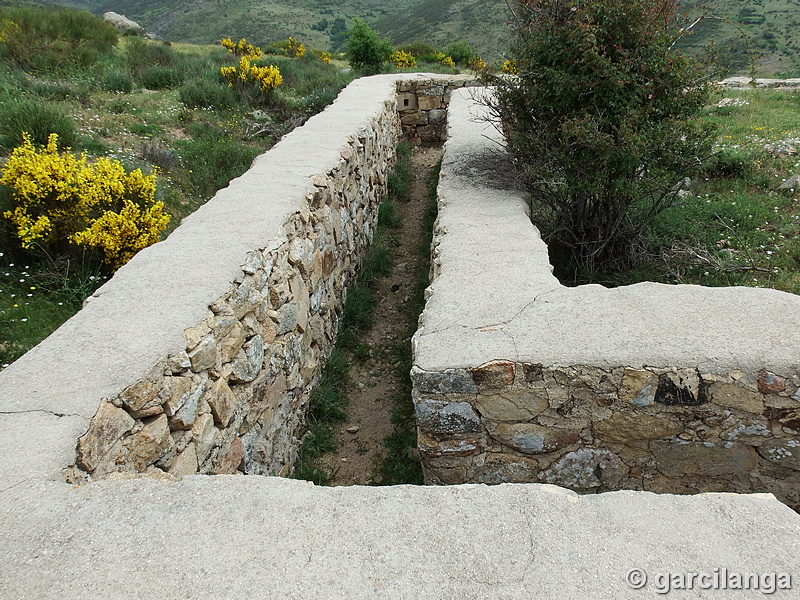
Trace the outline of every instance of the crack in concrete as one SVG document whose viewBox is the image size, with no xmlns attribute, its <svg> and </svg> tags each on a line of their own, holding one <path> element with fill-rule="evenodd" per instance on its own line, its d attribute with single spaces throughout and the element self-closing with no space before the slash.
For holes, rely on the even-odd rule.
<svg viewBox="0 0 800 600">
<path fill-rule="evenodd" d="M 7 492 L 14 488 L 19 486 L 31 480 L 28 478 L 13 484 L 5 488 L 1 489 L 0 490 L 0 494 Z"/>
<path fill-rule="evenodd" d="M 465 325 L 459 324 L 448 326 L 425 333 L 420 334 L 419 337 L 420 338 L 445 332 L 450 330 L 459 328 L 467 330 L 470 330 L 471 328 Z M 417 333 L 421 330 L 418 329 L 416 333 Z"/>
<path fill-rule="evenodd" d="M 52 411 L 41 409 L 36 409 L 34 410 L 12 411 L 0 411 L 0 415 L 19 415 L 26 414 L 41 413 L 55 416 L 60 418 L 69 417 L 77 417 L 87 419 L 83 415 L 71 413 L 60 413 Z"/>
<path fill-rule="evenodd" d="M 545 296 L 559 290 L 563 286 L 559 286 L 536 295 L 532 300 L 521 307 L 513 316 L 506 320 L 496 322 L 492 324 L 476 327 L 473 329 L 484 331 L 502 331 L 507 326 L 511 324 L 515 319 L 532 305 Z"/>
</svg>

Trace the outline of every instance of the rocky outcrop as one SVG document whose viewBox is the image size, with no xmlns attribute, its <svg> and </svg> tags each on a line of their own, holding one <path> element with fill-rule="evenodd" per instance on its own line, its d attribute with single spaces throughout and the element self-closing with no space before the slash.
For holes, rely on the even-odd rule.
<svg viewBox="0 0 800 600">
<path fill-rule="evenodd" d="M 141 34 L 144 33 L 144 29 L 136 22 L 124 16 L 110 11 L 103 14 L 103 19 L 117 29 L 117 30 L 122 31 L 134 30 Z"/>
</svg>

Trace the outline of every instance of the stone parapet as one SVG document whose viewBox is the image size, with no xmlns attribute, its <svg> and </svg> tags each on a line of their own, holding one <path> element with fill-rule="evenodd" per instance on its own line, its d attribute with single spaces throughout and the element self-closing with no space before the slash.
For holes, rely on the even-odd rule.
<svg viewBox="0 0 800 600">
<path fill-rule="evenodd" d="M 499 133 L 480 115 L 481 107 L 456 91 L 450 108 L 449 131 L 438 192 L 440 209 L 433 245 L 433 279 L 414 342 L 413 390 L 417 413 L 420 451 L 428 484 L 527 482 L 553 483 L 583 492 L 625 489 L 680 493 L 713 491 L 770 492 L 794 507 L 800 504 L 800 297 L 773 290 L 642 284 L 610 290 L 596 285 L 565 288 L 552 276 L 545 245 L 526 215 L 525 195 L 513 189 L 499 156 Z"/>
</svg>

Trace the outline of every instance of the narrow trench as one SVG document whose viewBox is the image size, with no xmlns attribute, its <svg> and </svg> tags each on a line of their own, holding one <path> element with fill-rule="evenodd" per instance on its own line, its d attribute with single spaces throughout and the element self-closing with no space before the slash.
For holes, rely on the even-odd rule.
<svg viewBox="0 0 800 600">
<path fill-rule="evenodd" d="M 318 467 L 327 473 L 330 486 L 421 482 L 421 469 L 417 481 L 414 474 L 405 474 L 409 467 L 389 468 L 390 474 L 386 473 L 386 457 L 390 452 L 406 452 L 412 460 L 416 452 L 413 432 L 404 438 L 394 425 L 410 418 L 411 410 L 410 385 L 407 372 L 410 368 L 410 337 L 416 328 L 421 302 L 421 294 L 428 276 L 429 228 L 431 224 L 426 217 L 431 208 L 430 181 L 439 165 L 442 154 L 442 146 L 415 146 L 410 153 L 410 180 L 407 200 L 396 201 L 395 225 L 381 232 L 391 254 L 391 267 L 387 275 L 376 279 L 372 286 L 376 302 L 373 312 L 372 325 L 361 334 L 359 341 L 365 351 L 357 357 L 351 357 L 345 391 L 347 399 L 347 419 L 332 426 L 336 449 L 319 458 Z M 393 435 L 393 443 L 385 443 Z"/>
</svg>

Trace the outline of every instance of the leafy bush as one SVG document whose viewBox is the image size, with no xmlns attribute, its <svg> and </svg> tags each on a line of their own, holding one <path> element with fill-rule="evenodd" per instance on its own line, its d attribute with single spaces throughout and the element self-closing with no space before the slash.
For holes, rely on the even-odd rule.
<svg viewBox="0 0 800 600">
<path fill-rule="evenodd" d="M 332 56 L 329 52 L 317 50 L 312 50 L 313 54 L 319 58 L 322 62 L 326 64 L 330 64 Z"/>
<path fill-rule="evenodd" d="M 174 65 L 177 60 L 177 56 L 172 47 L 166 44 L 137 38 L 129 38 L 125 48 L 125 52 L 130 69 L 135 74 L 154 67 L 170 67 Z"/>
<path fill-rule="evenodd" d="M 432 56 L 440 51 L 429 43 L 416 41 L 402 45 L 397 50 L 411 54 L 419 60 L 423 60 L 425 57 Z"/>
<path fill-rule="evenodd" d="M 50 134 L 56 133 L 62 145 L 71 146 L 77 142 L 77 134 L 74 121 L 56 106 L 45 102 L 22 98 L 16 99 L 6 99 L 0 103 L 0 146 L 7 148 L 12 148 L 19 145 L 23 142 L 23 132 L 27 132 L 33 142 L 40 144 L 47 143 Z"/>
<path fill-rule="evenodd" d="M 228 51 L 236 56 L 242 56 L 254 60 L 258 58 L 263 54 L 260 48 L 248 43 L 245 38 L 241 38 L 236 44 L 229 38 L 225 38 L 220 40 L 220 44 L 228 50 Z"/>
<path fill-rule="evenodd" d="M 10 190 L 13 209 L 4 212 L 3 216 L 13 223 L 22 246 L 29 249 L 36 245 L 47 249 L 58 248 L 66 243 L 76 246 L 96 247 L 103 252 L 103 261 L 113 269 L 119 268 L 141 249 L 155 242 L 168 223 L 169 215 L 163 213 L 163 203 L 154 201 L 156 175 L 143 175 L 140 169 L 129 172 L 117 161 L 101 157 L 91 164 L 85 155 L 77 156 L 69 152 L 59 153 L 56 134 L 51 135 L 46 146 L 37 150 L 26 133 L 22 145 L 14 149 L 3 170 L 0 182 Z"/>
<path fill-rule="evenodd" d="M 289 37 L 287 40 L 272 45 L 285 51 L 287 57 L 302 58 L 306 53 L 306 49 L 305 45 L 297 40 L 293 37 Z"/>
<path fill-rule="evenodd" d="M 0 7 L 0 51 L 21 67 L 36 69 L 56 69 L 71 65 L 84 67 L 92 65 L 102 56 L 109 53 L 118 41 L 118 34 L 114 28 L 88 12 L 62 7 L 32 6 Z"/>
<path fill-rule="evenodd" d="M 515 0 L 517 37 L 511 54 L 520 75 L 511 78 L 485 75 L 487 81 L 497 86 L 497 96 L 487 102 L 503 122 L 509 151 L 516 160 L 531 193 L 532 208 L 550 246 L 554 264 L 562 259 L 590 276 L 599 265 L 623 267 L 631 263 L 648 222 L 677 201 L 677 183 L 699 167 L 700 160 L 710 153 L 713 136 L 710 127 L 700 126 L 695 119 L 709 96 L 709 76 L 704 65 L 672 49 L 677 33 L 671 29 L 676 8 L 674 0 L 596 0 L 588 4 L 571 0 Z"/>
<path fill-rule="evenodd" d="M 723 150 L 711 156 L 704 162 L 702 167 L 704 174 L 710 177 L 721 177 L 726 178 L 743 177 L 749 174 L 752 170 L 752 161 L 749 155 L 735 150 L 727 149 Z"/>
<path fill-rule="evenodd" d="M 430 62 L 436 62 L 449 67 L 455 67 L 455 62 L 452 57 L 448 56 L 442 52 L 436 52 L 430 57 Z"/>
<path fill-rule="evenodd" d="M 356 70 L 368 74 L 374 74 L 380 72 L 384 63 L 388 62 L 393 50 L 391 44 L 388 40 L 379 38 L 376 32 L 360 19 L 353 18 L 353 27 L 349 30 L 347 40 L 347 50 L 351 67 Z"/>
<path fill-rule="evenodd" d="M 476 51 L 467 41 L 460 40 L 449 45 L 446 50 L 446 55 L 450 56 L 455 63 L 466 67 L 477 55 Z"/>
<path fill-rule="evenodd" d="M 417 66 L 417 62 L 415 57 L 412 54 L 402 51 L 397 50 L 390 57 L 390 61 L 398 68 L 413 68 Z"/>
<path fill-rule="evenodd" d="M 220 67 L 220 72 L 228 82 L 229 86 L 234 88 L 242 97 L 252 102 L 265 101 L 271 92 L 284 81 L 279 69 L 275 65 L 261 66 L 252 63 L 246 56 L 241 56 L 239 66 Z M 258 96 L 253 96 L 251 92 L 253 84 L 257 84 Z"/>
</svg>

